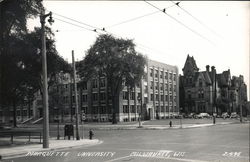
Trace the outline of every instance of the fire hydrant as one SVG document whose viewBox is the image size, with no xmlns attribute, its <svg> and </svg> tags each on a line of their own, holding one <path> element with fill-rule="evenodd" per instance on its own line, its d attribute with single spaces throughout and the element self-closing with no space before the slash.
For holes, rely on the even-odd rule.
<svg viewBox="0 0 250 162">
<path fill-rule="evenodd" d="M 90 130 L 89 133 L 89 138 L 91 141 L 94 134 L 92 130 Z"/>
</svg>

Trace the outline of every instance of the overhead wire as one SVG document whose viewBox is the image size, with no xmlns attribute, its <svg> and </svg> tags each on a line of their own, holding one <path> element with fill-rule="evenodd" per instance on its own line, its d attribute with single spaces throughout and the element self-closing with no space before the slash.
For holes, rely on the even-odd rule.
<svg viewBox="0 0 250 162">
<path fill-rule="evenodd" d="M 170 1 L 176 5 L 176 6 L 182 10 L 187 14 L 190 16 L 200 24 L 204 27 L 208 29 L 208 30 L 214 34 L 219 37 L 222 37 L 220 35 L 208 26 L 200 20 L 194 16 L 189 12 L 178 4 L 181 4 L 179 2 L 175 2 L 171 0 Z"/>
<path fill-rule="evenodd" d="M 76 20 L 69 17 L 67 17 L 63 15 L 53 12 L 52 11 L 53 14 L 58 16 L 72 21 L 83 25 L 87 26 L 91 28 L 93 28 L 97 30 L 98 29 L 99 30 L 103 30 L 103 29 L 96 27 L 86 23 L 79 21 Z"/>
<path fill-rule="evenodd" d="M 180 21 L 178 20 L 174 17 L 170 15 L 164 11 L 163 11 L 159 8 L 145 0 L 144 1 L 144 2 L 157 9 L 161 11 L 169 17 L 174 20 L 178 23 L 180 24 L 195 34 L 209 42 L 214 45 L 216 44 L 210 40 L 194 30 L 186 25 Z"/>
<path fill-rule="evenodd" d="M 98 34 L 103 34 L 98 31 L 100 30 L 101 31 L 114 36 L 118 38 L 122 38 L 122 36 L 120 36 L 111 32 L 108 31 L 104 28 L 102 28 L 102 29 L 88 24 L 87 26 L 93 28 L 91 29 L 77 24 L 67 21 L 66 21 L 56 17 L 52 17 L 55 19 L 60 21 L 77 27 L 93 32 L 97 33 Z M 147 52 L 149 50 L 154 51 L 158 53 L 162 53 L 164 52 L 160 52 L 160 51 L 147 46 L 139 43 L 137 42 L 136 41 L 137 47 L 138 47 L 145 50 L 146 48 Z M 79 24 L 83 24 L 84 25 L 88 23 L 84 23 L 80 21 L 76 20 L 72 18 L 67 17 L 62 15 L 60 15 L 62 17 L 68 20 L 79 23 Z M 59 14 L 55 14 L 53 11 L 52 14 L 54 14 L 58 16 Z M 99 30 L 95 30 L 98 29 L 99 29 Z"/>
<path fill-rule="evenodd" d="M 55 17 L 52 17 L 55 19 L 68 24 L 81 28 L 85 29 L 86 30 L 98 33 L 98 32 L 92 29 L 87 28 L 73 23 L 66 21 L 63 20 Z"/>
<path fill-rule="evenodd" d="M 145 17 L 150 16 L 154 14 L 158 13 L 161 11 L 157 11 L 149 13 L 136 17 L 123 21 L 120 22 L 106 27 L 104 28 L 110 28 L 123 24 L 137 20 Z M 172 5 L 166 8 L 164 8 L 165 10 L 174 6 L 176 6 L 174 5 L 176 4 Z"/>
</svg>

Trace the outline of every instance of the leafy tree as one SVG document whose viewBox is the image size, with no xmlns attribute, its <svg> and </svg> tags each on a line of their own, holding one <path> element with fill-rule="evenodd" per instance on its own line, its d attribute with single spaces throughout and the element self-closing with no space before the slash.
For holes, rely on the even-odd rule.
<svg viewBox="0 0 250 162">
<path fill-rule="evenodd" d="M 26 24 L 28 18 L 36 17 L 43 9 L 42 0 L 33 1 L 31 0 L 4 0 L 0 2 L 0 64 L 0 106 L 6 105 L 10 106 L 11 100 L 14 108 L 13 114 L 14 118 L 14 126 L 16 126 L 15 115 L 15 106 L 16 102 L 22 98 L 22 91 L 26 89 L 23 86 L 25 78 L 23 74 L 24 70 L 24 67 L 22 63 L 21 58 L 17 53 L 22 52 L 22 47 L 23 43 L 21 38 L 23 34 L 27 33 L 27 29 Z"/>
<path fill-rule="evenodd" d="M 0 21 L 1 19 L 0 28 L 0 106 L 5 107 L 13 106 L 13 112 L 14 126 L 16 126 L 16 104 L 22 101 L 26 98 L 30 104 L 34 97 L 34 93 L 41 89 L 42 81 L 41 76 L 42 72 L 41 53 L 41 28 L 36 28 L 33 32 L 28 32 L 26 25 L 27 19 L 35 17 L 43 10 L 42 0 L 5 0 L 0 3 Z M 61 71 L 69 71 L 70 68 L 68 63 L 59 55 L 55 47 L 54 35 L 50 28 L 46 27 L 46 39 L 47 53 L 48 75 L 49 86 L 55 82 L 56 74 Z"/>
<path fill-rule="evenodd" d="M 107 79 L 107 86 L 110 90 L 110 94 L 112 98 L 113 116 L 113 123 L 117 123 L 116 118 L 116 113 L 118 113 L 119 103 L 119 95 L 125 84 L 133 88 L 136 83 L 139 83 L 144 73 L 144 68 L 146 60 L 141 54 L 137 53 L 134 49 L 135 45 L 132 40 L 116 38 L 111 35 L 100 35 L 96 40 L 94 44 L 89 49 L 85 58 L 79 65 L 79 75 L 83 78 L 88 80 L 94 77 L 100 76 L 105 76 Z"/>
</svg>

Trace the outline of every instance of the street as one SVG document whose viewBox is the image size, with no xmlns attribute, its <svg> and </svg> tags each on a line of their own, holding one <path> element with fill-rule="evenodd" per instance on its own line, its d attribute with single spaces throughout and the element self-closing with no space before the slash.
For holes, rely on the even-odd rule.
<svg viewBox="0 0 250 162">
<path fill-rule="evenodd" d="M 226 162 L 230 161 L 249 162 L 249 123 L 243 124 L 216 125 L 216 126 L 186 129 L 149 130 L 138 129 L 134 130 L 94 130 L 94 137 L 103 141 L 103 143 L 98 145 L 60 150 L 56 150 L 45 153 L 38 153 L 30 152 L 26 154 L 26 156 L 13 159 L 3 160 L 5 162 L 25 162 L 30 161 L 34 162 L 51 161 L 56 162 L 77 161 L 75 162 L 86 161 L 96 162 L 103 161 L 162 161 L 192 161 L 196 162 L 201 161 L 221 161 Z M 85 138 L 88 138 L 87 133 L 85 130 Z"/>
</svg>

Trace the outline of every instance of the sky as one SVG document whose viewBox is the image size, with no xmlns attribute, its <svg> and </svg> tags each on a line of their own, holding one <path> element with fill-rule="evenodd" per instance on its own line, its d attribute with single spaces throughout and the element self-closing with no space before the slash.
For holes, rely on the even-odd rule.
<svg viewBox="0 0 250 162">
<path fill-rule="evenodd" d="M 48 12 L 52 11 L 55 22 L 50 27 L 55 31 L 56 47 L 61 56 L 72 63 L 71 51 L 74 50 L 76 60 L 82 60 L 86 52 L 95 41 L 99 34 L 108 32 L 119 38 L 132 39 L 136 45 L 136 50 L 145 55 L 150 59 L 168 64 L 177 66 L 181 75 L 187 55 L 193 56 L 200 71 L 204 71 L 206 65 L 215 66 L 218 73 L 230 69 L 231 76 L 236 76 L 243 75 L 244 79 L 248 86 L 248 99 L 250 95 L 249 88 L 250 51 L 249 48 L 250 43 L 249 39 L 250 31 L 250 1 L 181 1 L 178 6 L 172 1 L 148 1 L 150 4 L 144 1 L 71 1 L 45 0 L 44 5 Z M 29 25 L 31 29 L 35 26 L 40 26 L 39 20 L 33 20 Z M 165 8 L 165 12 L 159 11 Z M 105 28 L 105 32 L 99 30 Z M 95 28 L 99 32 L 93 32 Z"/>
</svg>

